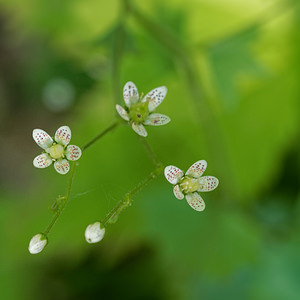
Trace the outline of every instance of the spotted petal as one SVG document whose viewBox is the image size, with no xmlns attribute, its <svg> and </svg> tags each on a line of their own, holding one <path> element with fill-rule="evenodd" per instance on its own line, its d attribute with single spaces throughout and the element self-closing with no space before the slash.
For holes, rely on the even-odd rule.
<svg viewBox="0 0 300 300">
<path fill-rule="evenodd" d="M 136 103 L 139 98 L 139 95 L 138 90 L 134 83 L 130 81 L 126 83 L 123 89 L 123 96 L 126 106 L 129 107 L 132 103 Z"/>
<path fill-rule="evenodd" d="M 74 145 L 68 145 L 68 146 L 65 153 L 67 159 L 73 161 L 78 160 L 81 156 L 82 152 L 80 148 L 78 146 Z"/>
<path fill-rule="evenodd" d="M 34 129 L 32 134 L 35 141 L 41 148 L 45 149 L 49 148 L 53 144 L 53 140 L 44 130 L 38 129 Z"/>
<path fill-rule="evenodd" d="M 203 192 L 211 191 L 217 188 L 219 181 L 216 177 L 212 176 L 204 176 L 200 178 L 199 179 L 200 188 L 197 190 Z"/>
<path fill-rule="evenodd" d="M 34 167 L 39 168 L 45 168 L 52 164 L 52 160 L 48 154 L 44 153 L 34 158 L 33 163 Z"/>
<path fill-rule="evenodd" d="M 186 175 L 193 176 L 191 177 L 198 178 L 203 174 L 207 167 L 207 162 L 204 160 L 200 160 L 196 162 L 187 170 Z"/>
<path fill-rule="evenodd" d="M 162 114 L 154 113 L 153 113 L 148 116 L 148 117 L 144 122 L 145 125 L 159 126 L 164 125 L 170 122 L 170 118 L 167 116 Z"/>
<path fill-rule="evenodd" d="M 201 196 L 196 192 L 192 193 L 188 193 L 186 196 L 186 199 L 188 203 L 194 210 L 199 211 L 203 211 L 205 208 L 205 203 L 203 199 L 202 200 Z"/>
<path fill-rule="evenodd" d="M 141 124 L 137 124 L 133 123 L 132 125 L 132 129 L 138 134 L 141 136 L 146 137 L 148 135 L 146 130 L 144 126 Z"/>
<path fill-rule="evenodd" d="M 55 141 L 58 143 L 62 144 L 64 146 L 68 145 L 71 139 L 71 131 L 69 127 L 67 126 L 62 126 L 56 131 L 55 136 Z"/>
<path fill-rule="evenodd" d="M 182 200 L 184 197 L 184 195 L 181 190 L 179 186 L 180 185 L 175 185 L 173 191 L 174 194 L 177 199 Z"/>
<path fill-rule="evenodd" d="M 172 184 L 177 184 L 179 180 L 183 175 L 183 171 L 176 167 L 171 165 L 172 166 L 167 166 L 164 171 L 164 174 L 167 180 Z"/>
<path fill-rule="evenodd" d="M 117 104 L 116 107 L 116 109 L 118 113 L 124 120 L 129 121 L 129 117 L 128 114 L 125 109 L 121 106 Z"/>
<path fill-rule="evenodd" d="M 65 159 L 61 159 L 59 160 L 54 163 L 54 167 L 57 172 L 61 174 L 65 174 L 69 172 L 70 166 L 67 160 Z"/>
<path fill-rule="evenodd" d="M 150 112 L 154 111 L 156 107 L 160 105 L 164 99 L 167 93 L 167 88 L 164 86 L 160 87 L 159 87 L 152 90 L 143 98 L 142 102 L 149 101 L 149 103 L 148 107 Z"/>
</svg>

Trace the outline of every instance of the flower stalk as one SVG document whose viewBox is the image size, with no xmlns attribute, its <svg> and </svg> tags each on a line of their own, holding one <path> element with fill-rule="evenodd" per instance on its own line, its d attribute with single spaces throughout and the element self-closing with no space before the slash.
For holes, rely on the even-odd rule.
<svg viewBox="0 0 300 300">
<path fill-rule="evenodd" d="M 152 172 L 134 188 L 129 192 L 124 195 L 123 197 L 107 215 L 101 220 L 101 224 L 105 227 L 109 224 L 115 223 L 116 219 L 117 219 L 121 212 L 131 205 L 132 201 L 132 197 L 148 184 L 150 182 L 156 178 L 158 176 L 163 173 L 163 167 L 158 166 L 153 172 Z"/>
<path fill-rule="evenodd" d="M 82 151 L 83 151 L 90 147 L 91 146 L 100 139 L 108 133 L 114 129 L 118 127 L 122 120 L 118 119 L 113 123 L 109 126 L 109 127 L 105 129 L 96 136 L 91 140 L 85 144 L 85 145 L 81 147 Z"/>
<path fill-rule="evenodd" d="M 54 225 L 61 214 L 63 210 L 68 202 L 70 195 L 72 185 L 75 171 L 76 165 L 77 164 L 73 162 L 71 168 L 71 170 L 68 184 L 66 196 L 62 197 L 60 201 L 62 201 L 61 205 L 60 205 L 50 223 L 44 232 L 44 235 L 47 236 Z"/>
</svg>

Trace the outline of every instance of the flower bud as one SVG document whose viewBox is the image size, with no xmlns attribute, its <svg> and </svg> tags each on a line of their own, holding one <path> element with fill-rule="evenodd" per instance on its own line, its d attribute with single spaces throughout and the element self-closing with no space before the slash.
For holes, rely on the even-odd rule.
<svg viewBox="0 0 300 300">
<path fill-rule="evenodd" d="M 95 243 L 99 242 L 103 239 L 105 232 L 105 228 L 101 228 L 100 222 L 95 222 L 95 223 L 88 225 L 85 231 L 85 238 L 88 243 Z"/>
<path fill-rule="evenodd" d="M 39 253 L 44 249 L 48 242 L 48 240 L 46 236 L 42 233 L 39 233 L 32 237 L 32 238 L 30 241 L 28 249 L 31 254 L 35 254 Z"/>
</svg>

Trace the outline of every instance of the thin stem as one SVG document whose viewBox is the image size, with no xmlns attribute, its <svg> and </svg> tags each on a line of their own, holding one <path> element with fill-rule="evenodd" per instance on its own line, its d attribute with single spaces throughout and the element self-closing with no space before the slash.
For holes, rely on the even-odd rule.
<svg viewBox="0 0 300 300">
<path fill-rule="evenodd" d="M 71 171 L 68 184 L 66 196 L 63 199 L 63 203 L 62 203 L 52 219 L 50 223 L 44 232 L 45 236 L 47 236 L 54 225 L 61 214 L 67 203 L 69 198 L 72 184 L 75 170 L 76 164 L 76 162 L 73 162 L 71 167 Z"/>
<path fill-rule="evenodd" d="M 104 130 L 98 134 L 98 135 L 88 142 L 83 146 L 81 147 L 82 151 L 86 150 L 88 148 L 101 138 L 109 132 L 117 127 L 120 123 L 120 119 L 119 119 L 114 122 L 114 123 Z"/>
<path fill-rule="evenodd" d="M 162 166 L 162 163 L 158 160 L 156 156 L 152 150 L 150 146 L 144 137 L 139 136 L 139 138 L 145 149 L 147 153 L 152 160 L 155 166 L 157 167 Z"/>
<path fill-rule="evenodd" d="M 126 208 L 131 205 L 131 199 L 133 195 L 134 195 L 147 185 L 150 182 L 158 176 L 163 172 L 163 167 L 157 167 L 157 169 L 156 169 L 152 172 L 132 190 L 124 195 L 123 197 L 116 205 L 105 217 L 101 222 L 101 223 L 104 227 L 111 223 L 114 218 L 118 217 L 119 214 Z"/>
</svg>

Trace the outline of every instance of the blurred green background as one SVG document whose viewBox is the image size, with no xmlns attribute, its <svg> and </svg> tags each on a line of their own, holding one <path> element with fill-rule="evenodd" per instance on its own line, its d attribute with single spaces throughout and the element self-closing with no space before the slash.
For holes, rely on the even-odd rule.
<svg viewBox="0 0 300 300">
<path fill-rule="evenodd" d="M 0 274 L 1 299 L 182 299 L 186 300 L 249 299 L 300 299 L 300 203 L 299 184 L 300 176 L 299 127 L 300 73 L 300 2 L 295 0 L 266 1 L 262 0 L 233 0 L 99 1 L 93 0 L 75 1 L 0 0 L 0 27 L 0 232 L 1 248 Z M 104 239 L 100 244 L 90 245 L 84 241 L 84 230 L 88 224 L 103 217 L 123 195 L 141 181 L 154 167 L 134 132 L 126 126 L 121 126 L 84 152 L 76 172 L 70 202 L 50 234 L 48 247 L 38 255 L 30 255 L 27 249 L 30 238 L 36 233 L 44 230 L 52 217 L 47 208 L 57 196 L 65 193 L 68 177 L 59 175 L 50 167 L 44 170 L 34 169 L 32 159 L 41 152 L 32 138 L 32 130 L 40 127 L 52 135 L 60 125 L 69 125 L 72 130 L 72 144 L 82 145 L 112 123 L 116 116 L 115 103 L 123 104 L 122 87 L 129 80 L 135 82 L 140 92 L 147 92 L 156 86 L 167 85 L 168 93 L 158 112 L 170 115 L 172 122 L 162 127 L 148 127 L 148 141 L 157 155 L 165 165 L 173 164 L 185 170 L 198 159 L 206 159 L 209 164 L 205 174 L 219 177 L 219 189 L 203 195 L 207 209 L 202 213 L 194 212 L 185 201 L 179 201 L 173 196 L 172 187 L 161 175 L 134 197 L 133 205 L 122 214 L 117 223 L 108 228 Z"/>
</svg>

